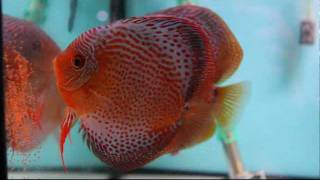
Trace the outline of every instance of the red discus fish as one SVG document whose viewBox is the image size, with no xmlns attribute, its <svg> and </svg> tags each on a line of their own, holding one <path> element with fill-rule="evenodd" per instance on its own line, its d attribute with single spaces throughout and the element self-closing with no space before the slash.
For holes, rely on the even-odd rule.
<svg viewBox="0 0 320 180">
<path fill-rule="evenodd" d="M 119 170 L 127 171 L 140 167 L 166 153 L 174 153 L 184 148 L 200 143 L 212 136 L 217 122 L 227 126 L 243 91 L 243 84 L 238 84 L 219 88 L 217 84 L 231 75 L 238 67 L 242 58 L 242 50 L 236 39 L 221 18 L 208 9 L 190 5 L 185 5 L 143 17 L 137 17 L 115 22 L 107 26 L 99 26 L 84 33 L 69 45 L 54 61 L 54 66 L 58 89 L 67 105 L 69 113 L 61 127 L 60 148 L 63 161 L 63 147 L 65 139 L 76 119 L 80 118 L 81 128 L 88 145 L 97 157 Z"/>
<path fill-rule="evenodd" d="M 24 152 L 29 151 L 38 146 L 41 142 L 54 128 L 58 126 L 63 115 L 64 104 L 57 91 L 53 74 L 52 61 L 60 51 L 57 45 L 42 30 L 32 23 L 8 16 L 3 16 L 3 23 L 4 58 L 5 86 L 5 105 L 6 127 L 8 146 L 15 151 Z"/>
</svg>

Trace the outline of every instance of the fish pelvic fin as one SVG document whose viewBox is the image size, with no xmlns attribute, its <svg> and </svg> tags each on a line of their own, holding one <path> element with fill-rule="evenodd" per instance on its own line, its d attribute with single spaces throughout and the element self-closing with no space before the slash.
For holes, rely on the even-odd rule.
<svg viewBox="0 0 320 180">
<path fill-rule="evenodd" d="M 60 146 L 60 154 L 63 167 L 65 172 L 67 172 L 67 169 L 65 165 L 63 153 L 64 153 L 64 145 L 67 137 L 70 132 L 71 129 L 74 125 L 77 119 L 77 115 L 76 114 L 71 108 L 67 107 L 65 111 L 65 118 L 62 123 L 60 129 L 60 138 L 59 142 Z M 69 136 L 69 137 L 71 141 L 70 134 Z"/>
</svg>

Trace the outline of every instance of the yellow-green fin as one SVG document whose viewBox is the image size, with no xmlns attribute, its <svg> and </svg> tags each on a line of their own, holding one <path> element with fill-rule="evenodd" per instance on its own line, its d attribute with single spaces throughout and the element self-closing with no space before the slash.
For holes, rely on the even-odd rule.
<svg viewBox="0 0 320 180">
<path fill-rule="evenodd" d="M 235 117 L 239 112 L 243 104 L 243 102 L 245 98 L 248 94 L 249 88 L 249 82 L 241 82 L 239 83 L 222 87 L 217 87 L 213 89 L 213 110 L 212 115 L 216 122 L 216 124 L 220 126 L 225 129 L 230 128 L 233 126 Z"/>
</svg>

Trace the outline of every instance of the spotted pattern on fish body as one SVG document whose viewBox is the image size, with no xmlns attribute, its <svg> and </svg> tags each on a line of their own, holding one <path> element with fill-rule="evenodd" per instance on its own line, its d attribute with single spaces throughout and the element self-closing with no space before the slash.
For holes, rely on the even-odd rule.
<svg viewBox="0 0 320 180">
<path fill-rule="evenodd" d="M 213 62 L 214 73 L 206 73 L 213 78 L 213 81 L 210 80 L 206 82 L 211 82 L 212 90 L 212 96 L 205 96 L 199 99 L 195 96 L 192 97 L 188 103 L 188 107 L 184 112 L 182 116 L 182 124 L 171 143 L 166 147 L 166 151 L 176 154 L 179 150 L 187 148 L 205 141 L 213 135 L 215 131 L 216 122 L 225 127 L 229 126 L 232 122 L 235 112 L 238 108 L 243 95 L 246 91 L 242 89 L 247 89 L 245 83 L 241 83 L 236 85 L 220 89 L 219 84 L 232 75 L 240 65 L 243 55 L 241 47 L 233 34 L 225 22 L 215 13 L 208 8 L 187 4 L 188 5 L 179 6 L 167 9 L 152 14 L 149 16 L 158 16 L 169 15 L 189 20 L 200 26 L 205 33 L 208 40 L 209 40 L 212 54 L 212 58 L 207 60 Z M 216 93 L 219 91 L 226 91 L 224 94 Z M 208 92 L 206 88 L 202 88 L 204 93 Z M 227 98 L 223 96 L 228 96 L 228 102 L 224 102 Z M 223 106 L 226 110 L 221 110 Z"/>
<path fill-rule="evenodd" d="M 136 119 L 130 118 L 131 116 L 136 117 L 140 115 L 130 114 L 125 118 L 121 124 L 119 118 L 113 123 L 106 126 L 107 132 L 100 134 L 103 135 L 107 134 L 108 138 L 113 141 L 106 143 L 107 149 L 101 148 L 101 143 L 94 141 L 99 146 L 94 146 L 94 152 L 99 155 L 102 151 L 105 155 L 100 158 L 105 160 L 115 167 L 123 169 L 129 169 L 143 164 L 161 154 L 160 150 L 153 147 L 164 147 L 174 135 L 175 126 L 169 126 L 169 132 L 166 128 L 155 134 L 153 129 L 151 132 L 147 127 L 151 125 L 151 122 L 144 123 L 147 117 L 152 117 L 152 109 L 156 109 L 157 107 L 152 108 L 152 102 L 145 98 L 141 105 L 141 100 L 135 98 L 144 98 L 144 92 L 149 96 L 157 92 L 156 96 L 161 97 L 161 91 L 154 87 L 153 83 L 161 84 L 168 81 L 175 82 L 175 89 L 168 100 L 171 105 L 176 102 L 176 97 L 179 97 L 182 89 L 187 97 L 187 88 L 190 82 L 191 76 L 192 60 L 188 54 L 189 58 L 183 57 L 181 62 L 176 64 L 170 60 L 177 57 L 175 50 L 167 48 L 166 44 L 169 44 L 167 37 L 160 36 L 158 41 L 163 42 L 155 46 L 151 44 L 153 39 L 158 37 L 153 34 L 161 34 L 160 28 L 164 34 L 168 34 L 163 28 L 162 24 L 158 25 L 159 28 L 154 28 L 150 25 L 153 21 L 146 21 L 139 19 L 131 19 L 123 23 L 116 24 L 111 26 L 112 31 L 106 34 L 108 41 L 97 45 L 98 49 L 102 49 L 101 53 L 111 55 L 110 59 L 114 59 L 115 66 L 108 65 L 113 69 L 106 69 L 106 77 L 115 77 L 117 82 L 122 82 L 124 87 L 112 93 L 115 99 L 119 99 L 123 102 L 125 101 L 133 107 L 147 107 L 149 103 L 151 107 L 144 112 L 143 109 L 133 109 L 130 113 L 139 113 L 142 118 Z M 142 35 L 137 29 L 141 28 L 141 23 L 149 23 L 150 30 L 144 27 Z M 179 75 L 171 74 L 166 72 L 175 72 L 181 66 L 181 80 Z M 132 101 L 127 102 L 131 97 L 125 97 L 129 94 L 137 94 Z M 137 122 L 132 124 L 130 128 L 126 128 L 127 120 L 130 122 Z M 160 126 L 164 122 L 159 119 L 155 125 Z M 110 115 L 111 114 L 120 114 L 120 111 L 113 113 L 107 112 L 102 114 Z M 168 22 L 164 21 L 169 29 L 176 23 L 169 26 Z M 172 34 L 177 36 L 176 41 L 182 41 L 177 34 Z M 149 92 L 144 87 L 152 87 Z M 122 62 L 119 66 L 116 65 L 118 60 Z M 120 108 L 128 110 L 131 106 Z M 118 105 L 111 105 L 107 107 L 115 107 Z M 158 78 L 159 83 L 153 81 Z M 113 86 L 103 87 L 103 89 L 109 88 Z M 126 83 L 126 78 L 133 78 L 129 79 Z M 107 118 L 112 120 L 112 116 Z M 130 69 L 125 71 L 122 69 Z M 108 74 L 113 71 L 113 74 Z M 134 91 L 127 91 L 130 89 Z M 159 99 L 158 102 L 163 101 Z"/>
<path fill-rule="evenodd" d="M 164 16 L 162 17 L 132 18 L 114 23 L 111 31 L 102 31 L 107 38 L 97 43 L 97 48 L 104 49 L 99 53 L 112 53 L 116 56 L 120 55 L 120 58 L 125 58 L 130 67 L 137 64 L 137 68 L 141 66 L 146 68 L 142 70 L 143 76 L 152 76 L 152 70 L 154 73 L 156 67 L 162 68 L 156 73 L 163 74 L 168 70 L 170 73 L 165 80 L 178 81 L 182 82 L 183 95 L 186 102 L 192 97 L 201 82 L 212 78 L 205 75 L 213 73 L 213 63 L 207 61 L 211 55 L 211 51 L 207 51 L 205 46 L 208 46 L 208 42 L 205 41 L 205 36 L 200 27 L 187 20 L 182 19 L 178 19 L 172 16 Z M 189 26 L 181 26 L 182 22 L 187 22 Z"/>
<path fill-rule="evenodd" d="M 36 106 L 36 99 L 34 96 L 30 96 L 31 87 L 28 81 L 32 72 L 32 70 L 28 62 L 15 51 L 11 49 L 8 49 L 5 45 L 4 49 L 5 51 L 4 55 L 5 73 L 4 80 L 6 90 L 5 93 L 5 104 L 7 108 L 5 109 L 6 121 L 6 131 L 7 141 L 8 145 L 14 149 L 26 149 L 27 146 L 31 144 L 39 144 L 38 139 L 32 139 L 32 138 L 27 127 L 22 125 L 24 125 L 31 122 L 29 122 L 34 112 L 33 110 Z"/>
<path fill-rule="evenodd" d="M 32 23 L 27 21 L 20 20 L 14 17 L 4 15 L 3 18 L 4 23 L 3 26 L 3 40 L 7 46 L 14 49 L 22 55 L 26 60 L 31 62 L 33 66 L 42 70 L 43 71 L 52 71 L 52 68 L 42 68 L 45 67 L 50 67 L 53 62 L 49 61 L 43 60 L 43 53 L 48 54 L 52 59 L 51 54 L 58 54 L 59 50 L 58 46 L 54 43 L 48 35 L 39 28 Z"/>
<path fill-rule="evenodd" d="M 158 151 L 154 150 L 153 146 L 165 146 L 166 142 L 160 139 L 167 138 L 171 138 L 172 134 L 177 127 L 176 126 L 172 126 L 166 129 L 163 129 L 160 133 L 156 133 L 152 131 L 147 131 L 143 126 L 143 124 L 133 130 L 134 123 L 130 124 L 123 124 L 115 122 L 111 122 L 110 124 L 102 125 L 97 120 L 103 119 L 102 117 L 98 117 L 94 114 L 85 116 L 82 118 L 87 120 L 83 122 L 82 127 L 83 132 L 84 130 L 85 141 L 87 141 L 88 147 L 102 160 L 108 163 L 114 167 L 119 169 L 126 170 L 134 168 L 137 166 L 140 166 L 153 159 L 155 155 L 159 153 Z M 165 144 L 158 144 L 163 143 Z"/>
<path fill-rule="evenodd" d="M 24 152 L 28 152 L 37 147 L 58 124 L 61 119 L 61 115 L 59 115 L 59 108 L 63 108 L 63 102 L 57 95 L 57 90 L 54 85 L 54 80 L 52 64 L 53 57 L 60 51 L 57 45 L 51 40 L 49 36 L 33 23 L 9 16 L 3 15 L 3 30 L 4 52 L 4 68 L 5 100 L 6 130 L 8 147 L 15 151 Z"/>
<path fill-rule="evenodd" d="M 215 79 L 214 83 L 221 83 L 233 74 L 239 66 L 241 62 L 243 55 L 242 50 L 237 40 L 222 18 L 212 11 L 210 9 L 190 4 L 179 6 L 167 9 L 151 14 L 151 16 L 158 15 L 171 15 L 179 17 L 188 19 L 200 25 L 207 34 L 211 44 L 213 55 L 213 59 L 216 65 Z"/>
<path fill-rule="evenodd" d="M 55 61 L 55 69 L 61 93 L 68 105 L 72 107 L 80 118 L 82 130 L 85 138 L 95 154 L 102 160 L 120 170 L 130 170 L 141 166 L 165 153 L 165 148 L 175 136 L 176 130 L 181 125 L 180 118 L 185 104 L 191 97 L 200 96 L 205 88 L 208 93 L 211 88 L 213 65 L 209 42 L 201 28 L 196 24 L 186 19 L 176 18 L 172 16 L 155 17 L 138 17 L 116 22 L 108 26 L 97 27 L 83 34 L 70 45 Z M 70 61 L 79 56 L 86 60 L 81 71 L 70 71 Z M 96 64 L 98 68 L 82 77 L 77 75 L 87 71 L 86 64 Z M 87 52 L 92 52 L 92 46 L 94 50 L 93 54 Z"/>
</svg>

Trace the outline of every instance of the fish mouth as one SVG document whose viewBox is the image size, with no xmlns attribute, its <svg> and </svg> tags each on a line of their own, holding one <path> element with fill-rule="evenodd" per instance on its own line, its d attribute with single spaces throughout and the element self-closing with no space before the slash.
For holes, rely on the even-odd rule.
<svg viewBox="0 0 320 180">
<path fill-rule="evenodd" d="M 58 61 L 59 61 L 58 57 L 55 57 L 53 61 L 53 67 L 55 79 L 55 83 L 58 88 L 58 89 L 63 90 L 61 89 L 66 90 L 68 90 L 68 88 L 66 88 L 66 82 L 64 81 L 65 77 L 65 74 L 64 76 L 62 69 L 61 71 L 61 66 L 60 66 Z"/>
<path fill-rule="evenodd" d="M 59 69 L 57 61 L 58 61 L 57 57 L 56 56 L 53 60 L 53 69 L 56 80 L 56 84 L 59 85 L 58 83 L 59 81 L 59 70 L 57 69 Z"/>
<path fill-rule="evenodd" d="M 52 62 L 53 64 L 54 70 L 56 66 L 57 57 L 55 57 Z"/>
</svg>

